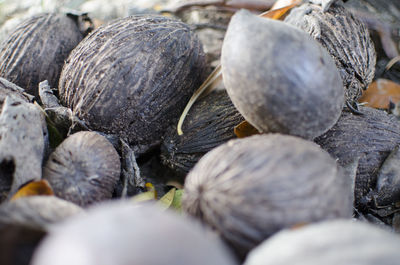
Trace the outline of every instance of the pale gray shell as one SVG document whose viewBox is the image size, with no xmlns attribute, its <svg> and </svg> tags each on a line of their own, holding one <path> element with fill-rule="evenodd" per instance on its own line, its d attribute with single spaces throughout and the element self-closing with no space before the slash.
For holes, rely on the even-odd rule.
<svg viewBox="0 0 400 265">
<path fill-rule="evenodd" d="M 66 218 L 79 213 L 83 211 L 81 208 L 75 204 L 58 198 L 54 196 L 29 196 L 27 197 L 23 197 L 0 205 L 0 226 L 7 225 L 18 225 L 35 228 L 46 229 L 52 224 L 62 221 Z"/>
<path fill-rule="evenodd" d="M 2 104 L 0 119 L 0 202 L 10 197 L 18 190 L 20 186 L 32 180 L 39 180 L 42 175 L 42 162 L 45 151 L 45 139 L 48 135 L 44 116 L 38 107 L 33 104 L 27 102 L 23 95 L 18 92 L 11 92 L 7 90 L 0 89 L 0 98 L 6 96 Z"/>
<path fill-rule="evenodd" d="M 247 252 L 267 238 L 281 229 L 290 227 L 300 224 L 341 217 L 346 218 L 352 216 L 352 195 L 351 186 L 337 166 L 335 160 L 315 144 L 297 137 L 277 134 L 268 134 L 233 140 L 212 150 L 203 157 L 189 173 L 186 179 L 182 205 L 185 212 L 197 217 L 218 231 L 221 235 L 235 250 L 238 255 L 243 257 Z"/>
<path fill-rule="evenodd" d="M 327 11 L 323 13 L 322 6 L 306 3 L 296 8 L 292 9 L 289 15 L 285 18 L 285 22 L 295 26 L 303 30 L 308 33 L 322 45 L 327 50 L 334 60 L 339 71 L 345 88 L 346 100 L 352 101 L 356 101 L 361 97 L 362 91 L 366 89 L 373 79 L 375 71 L 376 55 L 373 43 L 369 35 L 368 28 L 348 10 L 341 5 L 335 4 L 331 5 Z"/>
<path fill-rule="evenodd" d="M 344 91 L 340 76 L 333 60 L 324 48 L 304 32 L 283 22 L 258 17 L 242 9 L 233 16 L 228 28 L 223 45 L 221 63 L 224 83 L 234 105 L 245 118 L 260 131 L 267 132 L 276 132 L 295 135 L 310 139 L 320 135 L 332 127 L 339 117 L 344 103 Z"/>
<path fill-rule="evenodd" d="M 134 264 L 147 265 L 173 264 L 178 265 L 202 265 L 206 264 L 231 265 L 237 264 L 220 241 L 213 237 L 192 220 L 183 217 L 149 204 L 139 205 L 128 201 L 120 202 L 102 204 L 86 212 L 85 216 L 81 215 L 71 219 L 52 231 L 39 247 L 33 259 L 33 265 L 68 265 L 72 264 L 87 265 L 107 265 L 111 264 L 118 265 Z"/>
<path fill-rule="evenodd" d="M 400 257 L 400 240 L 399 236 L 377 227 L 370 224 L 346 220 L 337 220 L 316 224 L 312 224 L 296 229 L 282 231 L 264 242 L 250 253 L 244 265 L 318 265 L 322 264 L 327 265 L 347 264 L 368 265 L 393 265 L 398 264 Z"/>
<path fill-rule="evenodd" d="M 48 180 L 56 196 L 75 203 L 81 206 L 85 206 L 89 204 L 111 198 L 115 187 L 120 175 L 120 162 L 118 153 L 110 142 L 103 136 L 97 133 L 84 131 L 73 134 L 62 142 L 50 156 L 44 168 L 43 174 L 43 178 Z"/>
</svg>

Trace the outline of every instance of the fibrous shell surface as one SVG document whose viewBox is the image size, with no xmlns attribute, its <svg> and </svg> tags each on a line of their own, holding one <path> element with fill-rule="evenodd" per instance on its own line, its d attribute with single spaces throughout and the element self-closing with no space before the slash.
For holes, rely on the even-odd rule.
<svg viewBox="0 0 400 265">
<path fill-rule="evenodd" d="M 321 6 L 308 3 L 293 9 L 285 19 L 286 22 L 299 28 L 308 33 L 322 45 L 327 50 L 334 60 L 339 71 L 345 88 L 346 99 L 351 102 L 356 101 L 361 97 L 362 91 L 366 89 L 373 79 L 375 71 L 376 55 L 374 46 L 366 26 L 342 5 L 336 4 L 331 5 L 327 11 L 323 12 Z"/>
<path fill-rule="evenodd" d="M 371 189 L 375 188 L 377 179 L 377 175 L 382 164 L 390 153 L 396 146 L 400 144 L 400 124 L 396 117 L 380 110 L 366 107 L 360 107 L 360 110 L 365 114 L 361 115 L 355 115 L 347 110 L 343 111 L 342 115 L 333 128 L 321 136 L 315 139 L 315 142 L 334 157 L 338 159 L 338 163 L 344 166 L 354 161 L 354 159 L 358 159 L 358 167 L 355 182 L 355 203 L 357 207 L 365 207 L 365 197 Z"/>
<path fill-rule="evenodd" d="M 223 44 L 221 62 L 224 83 L 232 101 L 242 115 L 261 132 L 276 132 L 295 135 L 310 139 L 320 135 L 332 127 L 339 117 L 343 106 L 344 98 L 344 91 L 340 77 L 333 60 L 325 49 L 304 32 L 283 22 L 258 17 L 248 12 L 241 10 L 233 16 L 228 28 Z"/>
<path fill-rule="evenodd" d="M 200 160 L 186 178 L 182 204 L 185 211 L 190 214 L 197 217 L 218 231 L 221 235 L 235 250 L 238 255 L 243 257 L 247 252 L 277 231 L 300 224 L 341 217 L 346 218 L 352 215 L 352 201 L 350 184 L 339 170 L 334 159 L 313 143 L 296 137 L 276 134 L 269 134 L 233 140 L 212 150 Z"/>
<path fill-rule="evenodd" d="M 194 89 L 200 85 L 205 65 L 205 60 L 201 45 L 198 39 L 186 24 L 169 18 L 149 15 L 126 17 L 99 28 L 84 40 L 71 54 L 64 68 L 60 79 L 59 88 L 62 101 L 92 128 L 99 131 L 117 134 L 136 147 L 134 151 L 138 154 L 161 142 L 161 137 L 165 132 L 168 126 L 174 124 Z"/>
<path fill-rule="evenodd" d="M 26 20 L 17 27 L 1 45 L 0 52 L 0 76 L 16 84 L 25 89 L 27 93 L 38 96 L 38 84 L 44 80 L 48 80 L 52 88 L 57 86 L 60 73 L 66 59 L 73 48 L 82 40 L 83 36 L 77 24 L 74 20 L 63 14 L 41 14 Z"/>
<path fill-rule="evenodd" d="M 183 126 L 184 134 L 180 135 L 177 134 L 175 126 L 168 130 L 164 137 L 164 140 L 161 148 L 162 152 L 161 156 L 164 163 L 180 174 L 186 175 L 189 171 L 198 161 L 203 155 L 215 147 L 224 143 L 231 139 L 236 138 L 233 128 L 245 119 L 240 114 L 233 105 L 226 91 L 216 91 L 201 99 L 194 105 Z"/>
</svg>

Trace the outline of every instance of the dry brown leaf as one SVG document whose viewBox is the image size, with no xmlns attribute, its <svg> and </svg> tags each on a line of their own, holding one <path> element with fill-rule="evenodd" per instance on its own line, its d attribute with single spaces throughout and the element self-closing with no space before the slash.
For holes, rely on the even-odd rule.
<svg viewBox="0 0 400 265">
<path fill-rule="evenodd" d="M 390 80 L 384 79 L 378 79 L 373 82 L 363 94 L 359 101 L 359 102 L 363 103 L 367 103 L 365 105 L 370 107 L 382 109 L 388 109 L 390 101 L 396 103 L 400 101 L 400 84 L 394 82 Z"/>
<path fill-rule="evenodd" d="M 257 134 L 260 134 L 260 132 L 254 127 L 249 123 L 247 121 L 243 121 L 238 125 L 234 127 L 234 131 L 235 135 L 239 138 L 242 138 Z"/>
<path fill-rule="evenodd" d="M 52 189 L 47 180 L 41 179 L 43 180 L 29 182 L 29 183 L 23 186 L 15 193 L 11 199 L 12 200 L 14 200 L 23 197 L 39 195 L 44 195 L 49 196 L 54 195 L 54 193 Z"/>
</svg>

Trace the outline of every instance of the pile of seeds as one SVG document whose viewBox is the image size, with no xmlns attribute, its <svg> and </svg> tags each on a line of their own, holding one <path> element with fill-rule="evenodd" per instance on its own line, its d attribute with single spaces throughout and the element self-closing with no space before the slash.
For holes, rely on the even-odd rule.
<svg viewBox="0 0 400 265">
<path fill-rule="evenodd" d="M 21 23 L 0 46 L 0 244 L 8 247 L 0 250 L 0 259 L 7 264 L 150 264 L 292 264 L 294 260 L 300 264 L 336 264 L 344 261 L 361 264 L 391 263 L 399 259 L 400 238 L 393 232 L 400 231 L 400 125 L 397 117 L 382 110 L 361 106 L 357 101 L 371 83 L 375 73 L 376 51 L 366 26 L 339 1 L 321 1 L 313 0 L 293 8 L 284 20 L 273 19 L 244 10 L 237 11 L 230 20 L 221 49 L 204 51 L 202 41 L 191 26 L 176 18 L 154 14 L 135 15 L 117 19 L 95 28 L 87 14 L 42 13 Z M 219 89 L 201 96 L 189 111 L 183 125 L 183 136 L 176 129 L 181 113 L 198 93 L 197 89 L 215 85 L 222 75 Z M 221 66 L 216 65 L 215 55 L 221 52 Z M 373 246 L 380 247 L 364 255 Z"/>
</svg>

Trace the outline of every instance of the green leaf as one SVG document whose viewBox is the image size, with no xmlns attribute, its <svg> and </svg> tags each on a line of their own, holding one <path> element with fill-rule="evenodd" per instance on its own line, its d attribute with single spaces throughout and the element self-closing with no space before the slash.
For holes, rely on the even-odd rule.
<svg viewBox="0 0 400 265">
<path fill-rule="evenodd" d="M 170 207 L 173 201 L 175 194 L 176 188 L 173 188 L 170 190 L 162 197 L 160 199 L 158 202 L 159 206 L 160 206 L 164 209 L 166 209 Z"/>
<path fill-rule="evenodd" d="M 175 192 L 175 194 L 173 200 L 171 204 L 171 208 L 173 208 L 179 212 L 183 211 L 181 205 L 182 197 L 184 190 L 182 189 L 177 189 Z"/>
</svg>

